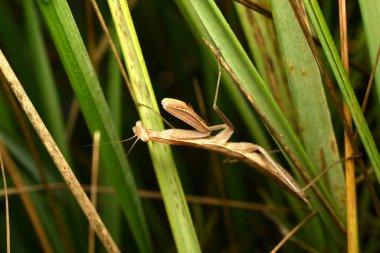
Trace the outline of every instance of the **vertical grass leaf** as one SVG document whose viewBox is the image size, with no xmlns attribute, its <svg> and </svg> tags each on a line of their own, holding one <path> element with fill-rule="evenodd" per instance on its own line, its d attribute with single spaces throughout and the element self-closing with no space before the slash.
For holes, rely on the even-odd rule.
<svg viewBox="0 0 380 253">
<path fill-rule="evenodd" d="M 161 118 L 152 109 L 159 112 L 153 89 L 151 83 L 130 13 L 126 1 L 112 0 L 108 1 L 117 32 L 132 86 L 137 107 L 142 123 L 147 129 L 160 130 L 164 129 Z M 200 252 L 200 248 L 185 198 L 181 184 L 169 145 L 155 142 L 148 142 L 148 146 L 151 156 L 167 213 L 174 237 L 178 252 Z"/>
<path fill-rule="evenodd" d="M 356 97 L 335 45 L 324 18 L 317 1 L 313 0 L 304 0 L 305 5 L 308 15 L 321 43 L 324 52 L 336 79 L 344 99 L 347 105 L 364 147 L 376 174 L 378 180 L 380 183 L 380 155 L 377 147 L 361 109 L 361 107 Z"/>
<path fill-rule="evenodd" d="M 103 142 L 113 142 L 109 145 L 104 145 L 101 150 L 101 157 L 109 176 L 116 191 L 116 195 L 130 226 L 136 242 L 139 248 L 143 252 L 151 252 L 149 236 L 140 201 L 137 196 L 137 189 L 130 169 L 125 157 L 123 149 L 120 143 L 115 142 L 119 137 L 115 128 L 112 117 L 85 47 L 66 1 L 61 0 L 49 1 L 38 1 L 39 6 L 54 42 L 71 84 L 78 100 L 85 119 L 91 133 L 96 130 L 100 130 Z"/>
</svg>

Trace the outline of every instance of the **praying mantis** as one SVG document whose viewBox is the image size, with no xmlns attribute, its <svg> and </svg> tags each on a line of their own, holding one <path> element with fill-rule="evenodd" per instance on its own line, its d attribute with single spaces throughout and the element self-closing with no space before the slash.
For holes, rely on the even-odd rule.
<svg viewBox="0 0 380 253">
<path fill-rule="evenodd" d="M 217 102 L 221 76 L 220 64 L 216 89 L 213 105 L 214 110 L 225 124 L 212 126 L 208 126 L 205 122 L 192 108 L 182 101 L 170 98 L 164 98 L 161 102 L 163 109 L 194 128 L 194 130 L 178 129 L 169 129 L 161 131 L 157 131 L 146 129 L 143 125 L 141 121 L 137 121 L 135 126 L 132 129 L 137 138 L 145 142 L 150 141 L 165 143 L 172 145 L 192 146 L 222 153 L 229 157 L 243 162 L 271 178 L 296 197 L 309 205 L 305 191 L 299 187 L 293 178 L 282 166 L 275 162 L 268 152 L 263 148 L 256 144 L 245 142 L 230 142 L 228 141 L 234 132 L 234 126 L 230 121 L 218 107 Z M 212 135 L 212 132 L 220 130 L 216 135 Z"/>
</svg>

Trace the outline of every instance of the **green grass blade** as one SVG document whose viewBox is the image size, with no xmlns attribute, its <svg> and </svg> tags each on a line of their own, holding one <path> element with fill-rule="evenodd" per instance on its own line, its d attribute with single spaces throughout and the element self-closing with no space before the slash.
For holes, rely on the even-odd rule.
<svg viewBox="0 0 380 253">
<path fill-rule="evenodd" d="M 213 42 L 243 87 L 241 88 L 251 104 L 257 110 L 278 143 L 286 150 L 286 154 L 298 168 L 302 167 L 307 169 L 311 174 L 315 175 L 316 171 L 313 165 L 297 137 L 291 128 L 290 125 L 282 113 L 270 92 L 245 52 L 217 7 L 213 1 L 188 0 L 192 8 L 207 31 L 207 38 L 209 35 Z M 320 203 L 310 191 L 308 191 L 313 206 L 318 210 L 326 225 L 334 235 L 340 238 L 341 234 L 332 219 Z M 322 187 L 321 189 L 327 198 L 326 190 Z M 342 221 L 340 221 L 338 226 L 343 227 Z M 334 212 L 332 209 L 330 213 L 332 216 Z"/>
<path fill-rule="evenodd" d="M 335 45 L 317 1 L 311 0 L 304 0 L 305 5 L 308 15 L 321 43 L 325 54 L 339 86 L 341 92 L 351 114 L 354 123 L 357 129 L 362 142 L 368 156 L 375 172 L 378 180 L 380 183 L 380 155 L 377 147 L 357 99 L 354 92 Z"/>
<path fill-rule="evenodd" d="M 113 117 L 118 136 L 122 136 L 122 101 L 123 97 L 122 86 L 122 77 L 113 53 L 109 51 L 107 65 L 109 75 L 107 79 L 107 99 L 110 109 L 110 111 Z M 122 234 L 123 218 L 120 206 L 117 202 L 116 196 L 112 194 L 99 195 L 99 202 L 101 205 L 99 209 L 99 213 L 113 238 L 117 244 L 121 243 L 123 240 Z M 100 170 L 99 184 L 111 186 L 112 185 L 110 180 L 107 176 L 107 170 Z M 112 30 L 111 33 L 113 40 L 118 48 L 116 37 L 116 31 Z M 104 248 L 102 252 L 107 252 Z"/>
<path fill-rule="evenodd" d="M 264 129 L 258 121 L 257 115 L 250 110 L 250 106 L 244 98 L 240 91 L 229 77 L 225 71 L 222 75 L 222 80 L 223 84 L 222 89 L 226 89 L 238 110 L 241 116 L 245 123 L 249 128 L 248 130 L 254 138 L 257 143 L 266 148 L 270 147 L 270 145 Z M 180 0 L 176 0 L 176 3 L 182 14 L 184 16 L 193 32 L 194 35 L 203 46 L 202 38 L 207 38 L 205 39 L 211 40 L 207 32 L 202 24 L 199 20 L 196 14 L 192 9 L 191 4 L 187 1 Z M 202 50 L 207 57 L 206 62 L 207 60 L 210 66 L 206 67 L 208 72 L 215 73 L 214 76 L 216 76 L 217 72 L 217 65 L 215 62 L 215 57 L 208 48 L 203 48 Z M 208 85 L 211 92 L 210 101 L 212 101 L 214 97 L 215 87 L 216 83 L 216 79 L 213 79 Z"/>
<path fill-rule="evenodd" d="M 206 29 L 208 34 L 213 41 L 223 57 L 232 69 L 232 70 L 242 83 L 247 91 L 253 103 L 260 105 L 261 114 L 267 115 L 269 121 L 273 126 L 277 126 L 283 128 L 280 132 L 284 135 L 278 138 L 285 139 L 289 138 L 293 140 L 288 143 L 294 143 L 294 147 L 289 148 L 293 150 L 298 150 L 300 160 L 308 167 L 313 168 L 313 167 L 297 138 L 284 117 L 270 92 L 255 68 L 242 48 L 218 9 L 215 4 L 210 1 L 204 1 L 190 0 L 192 5 Z"/>
<path fill-rule="evenodd" d="M 294 109 L 292 105 L 288 87 L 286 84 L 286 77 L 283 71 L 283 65 L 281 61 L 281 55 L 279 54 L 278 43 L 276 39 L 276 34 L 274 28 L 273 20 L 254 11 L 239 3 L 235 3 L 236 9 L 237 10 L 248 45 L 257 69 L 264 82 L 268 85 L 276 101 L 287 118 L 291 119 L 295 117 L 294 113 Z"/>
<path fill-rule="evenodd" d="M 38 1 L 39 6 L 62 61 L 71 84 L 79 102 L 82 111 L 91 133 L 97 130 L 101 130 L 102 142 L 112 142 L 112 144 L 102 146 L 101 151 L 101 157 L 105 167 L 107 168 L 109 176 L 116 191 L 116 195 L 130 226 L 136 242 L 142 252 L 150 252 L 150 240 L 140 201 L 137 196 L 137 192 L 131 171 L 125 157 L 123 149 L 120 143 L 114 142 L 119 139 L 116 132 L 112 117 L 86 50 L 66 1 L 60 0 L 55 1 Z"/>
<path fill-rule="evenodd" d="M 164 129 L 162 121 L 150 108 L 159 111 L 147 70 L 128 7 L 125 1 L 108 0 L 109 4 L 116 27 L 126 64 L 134 94 L 136 103 L 145 106 L 138 106 L 138 111 L 142 122 L 147 129 L 161 130 Z M 178 252 L 200 252 L 200 248 L 187 205 L 169 145 L 152 142 L 148 142 L 149 149 L 162 195 L 177 248 Z"/>
<path fill-rule="evenodd" d="M 380 1 L 376 0 L 358 0 L 359 3 L 363 21 L 365 34 L 366 34 L 366 40 L 368 48 L 371 61 L 371 65 L 373 69 L 376 58 L 378 49 L 380 46 L 380 31 L 379 27 L 380 21 Z M 378 65 L 375 74 L 374 81 L 376 85 L 376 89 L 374 90 L 379 104 L 380 102 L 380 69 Z"/>
<path fill-rule="evenodd" d="M 286 68 L 291 95 L 295 110 L 298 127 L 303 144 L 309 156 L 313 163 L 320 172 L 326 167 L 334 163 L 340 159 L 332 122 L 325 95 L 322 80 L 318 66 L 302 31 L 294 15 L 293 10 L 287 0 L 279 0 L 271 6 L 280 47 Z M 345 221 L 345 203 L 341 200 L 346 199 L 344 175 L 341 164 L 337 164 L 333 169 L 329 170 L 329 182 L 328 186 L 333 197 L 333 203 L 339 206 L 340 215 Z"/>
<path fill-rule="evenodd" d="M 41 116 L 56 142 L 62 151 L 66 158 L 68 158 L 68 148 L 66 142 L 63 119 L 63 115 L 60 108 L 60 104 L 56 88 L 56 84 L 54 80 L 51 67 L 49 64 L 48 56 L 44 45 L 42 32 L 39 23 L 38 15 L 34 1 L 24 0 L 23 4 L 26 20 L 25 24 L 26 24 L 27 37 L 30 42 L 30 60 L 35 62 L 31 64 L 33 68 L 33 72 L 36 78 L 36 83 L 34 86 L 38 92 L 38 101 L 41 109 Z"/>
</svg>

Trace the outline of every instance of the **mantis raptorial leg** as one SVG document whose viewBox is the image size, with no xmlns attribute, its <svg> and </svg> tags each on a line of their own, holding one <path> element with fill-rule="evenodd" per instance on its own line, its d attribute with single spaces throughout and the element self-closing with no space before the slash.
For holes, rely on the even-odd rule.
<svg viewBox="0 0 380 253">
<path fill-rule="evenodd" d="M 222 111 L 218 108 L 217 103 L 219 91 L 221 76 L 221 67 L 218 59 L 218 76 L 215 94 L 213 104 L 213 108 L 218 115 L 224 123 L 219 125 L 208 126 L 205 122 L 199 115 L 194 112 L 192 108 L 185 103 L 181 101 L 176 99 L 166 98 L 162 100 L 162 105 L 165 110 L 174 116 L 180 119 L 188 124 L 193 127 L 200 132 L 212 134 L 210 132 L 223 129 L 224 130 L 218 134 L 218 138 L 222 144 L 228 141 L 232 135 L 234 131 L 234 127 L 230 120 L 226 117 Z"/>
</svg>

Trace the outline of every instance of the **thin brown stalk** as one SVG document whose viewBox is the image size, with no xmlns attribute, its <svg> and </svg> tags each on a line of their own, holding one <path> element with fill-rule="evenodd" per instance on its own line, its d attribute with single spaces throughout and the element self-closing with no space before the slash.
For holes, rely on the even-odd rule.
<svg viewBox="0 0 380 253">
<path fill-rule="evenodd" d="M 91 172 L 91 176 L 92 174 L 91 180 L 90 197 L 92 205 L 96 208 L 97 202 L 97 193 L 99 169 L 99 149 L 100 137 L 100 133 L 99 131 L 95 131 L 93 139 L 92 161 Z M 94 230 L 90 225 L 89 230 L 89 235 L 88 252 L 91 253 L 95 252 L 95 235 Z"/>
<path fill-rule="evenodd" d="M 5 195 L 5 204 L 6 228 L 6 245 L 7 253 L 9 253 L 11 252 L 10 241 L 10 231 L 9 212 L 9 206 L 8 193 L 6 179 L 4 166 L 2 157 L 1 153 L 2 153 L 0 150 L 0 162 L 2 174 L 3 184 Z"/>
<path fill-rule="evenodd" d="M 299 246 L 299 251 L 311 253 L 319 253 L 321 252 L 307 242 L 302 239 L 295 237 L 297 236 L 293 236 L 287 239 L 293 243 L 291 244 L 297 245 L 298 248 Z M 264 215 L 272 221 L 277 227 L 281 235 L 284 237 L 288 235 L 290 230 L 289 229 L 287 224 L 280 219 L 278 215 L 274 215 L 273 213 L 264 213 Z"/>
<path fill-rule="evenodd" d="M 377 53 L 375 62 L 369 79 L 366 90 L 364 98 L 361 106 L 363 113 L 365 113 L 368 103 L 370 95 L 372 90 L 373 82 L 377 67 L 380 55 L 380 45 L 379 45 Z M 358 134 L 357 129 L 354 134 L 354 139 L 357 140 L 357 138 Z M 361 180 L 365 180 L 364 175 L 363 175 Z"/>
<path fill-rule="evenodd" d="M 74 97 L 71 102 L 69 111 L 65 128 L 65 135 L 68 143 L 70 142 L 74 129 L 75 126 L 80 112 L 80 109 L 79 104 L 75 97 Z"/>
<path fill-rule="evenodd" d="M 249 0 L 235 0 L 235 2 L 237 2 L 247 7 L 248 8 L 253 10 L 257 12 L 270 19 L 273 19 L 273 15 L 272 15 L 271 11 L 259 4 Z"/>
<path fill-rule="evenodd" d="M 95 42 L 94 24 L 93 19 L 93 11 L 91 7 L 91 3 L 90 0 L 86 0 L 85 5 L 86 21 L 86 25 L 87 45 L 87 49 L 89 53 L 90 58 L 94 66 L 95 71 L 99 65 L 100 64 L 98 64 L 94 62 L 94 56 L 96 51 Z"/>
<path fill-rule="evenodd" d="M 20 197 L 23 204 L 30 220 L 37 237 L 42 248 L 43 252 L 49 253 L 53 252 L 53 250 L 49 240 L 46 232 L 42 224 L 42 222 L 38 214 L 31 198 L 28 193 L 20 193 Z M 24 181 L 15 163 L 4 146 L 2 142 L 0 142 L 0 152 L 3 156 L 4 162 L 6 166 L 9 176 L 16 188 L 17 189 L 23 188 L 25 185 Z M 43 184 L 45 190 L 46 188 L 46 184 Z"/>
<path fill-rule="evenodd" d="M 375 62 L 371 73 L 369 81 L 367 87 L 364 99 L 362 105 L 362 111 L 365 112 L 367 107 L 368 102 L 371 92 L 373 84 L 373 80 L 375 75 L 378 63 L 380 55 L 380 45 L 379 45 Z"/>
<path fill-rule="evenodd" d="M 18 79 L 17 78 L 1 50 L 0 51 L 0 68 L 4 76 L 27 116 L 40 138 L 54 162 L 70 189 L 95 231 L 98 235 L 105 248 L 110 252 L 121 252 L 118 248 L 101 219 L 83 190 L 78 180 L 56 144 L 30 100 Z"/>
<path fill-rule="evenodd" d="M 15 98 L 12 94 L 10 89 L 5 80 L 3 75 L 0 75 L 6 95 L 7 99 L 8 100 L 20 126 L 22 131 L 21 131 L 31 155 L 35 163 L 41 181 L 45 186 L 45 190 L 49 207 L 52 211 L 53 217 L 58 226 L 59 233 L 62 238 L 64 243 L 64 247 L 65 251 L 69 253 L 74 252 L 71 244 L 69 238 L 67 230 L 64 222 L 61 211 L 58 207 L 56 198 L 51 192 L 49 188 L 48 182 L 44 167 L 42 162 L 40 156 L 29 129 Z"/>
<path fill-rule="evenodd" d="M 99 65 L 99 63 L 100 65 L 102 60 L 108 52 L 110 46 L 109 45 L 109 40 L 105 33 L 104 35 L 103 33 L 99 39 L 97 44 L 96 47 L 95 55 L 93 57 L 93 62 L 94 62 Z M 96 69 L 97 74 L 98 72 L 98 66 L 94 67 L 94 69 Z"/>
<path fill-rule="evenodd" d="M 214 206 L 218 207 L 225 206 L 227 207 L 245 210 L 261 212 L 291 213 L 291 211 L 288 207 L 269 205 L 248 202 L 228 199 L 210 197 L 191 195 L 186 195 L 186 199 L 189 203 L 196 204 L 200 204 L 208 206 Z M 8 195 L 15 195 L 23 193 L 41 191 L 43 190 L 43 185 L 39 184 L 37 185 L 24 186 L 19 188 L 8 188 Z M 162 200 L 162 196 L 160 192 L 156 191 L 143 190 L 139 190 L 138 195 L 142 198 L 147 199 L 158 200 Z M 108 194 L 113 194 L 115 193 L 113 188 L 109 186 L 97 186 L 97 193 Z M 54 190 L 68 190 L 67 185 L 63 183 L 51 183 L 50 188 Z M 90 192 L 91 186 L 87 185 L 82 185 L 82 187 L 86 192 Z M 0 189 L 0 197 L 5 195 L 4 191 Z"/>
<path fill-rule="evenodd" d="M 199 109 L 201 117 L 207 122 L 208 122 L 207 112 L 205 102 L 203 97 L 202 94 L 201 88 L 199 82 L 197 78 L 194 78 L 193 81 L 193 83 L 195 95 Z"/>
<path fill-rule="evenodd" d="M 276 246 L 271 252 L 272 253 L 278 252 L 278 251 L 289 239 L 290 238 L 302 227 L 316 215 L 318 213 L 315 211 L 313 211 L 306 217 L 295 227 L 290 231 L 289 232 Z"/>
<path fill-rule="evenodd" d="M 350 160 L 354 161 L 355 158 L 359 158 L 360 156 L 361 155 L 356 155 L 354 156 L 346 157 L 334 162 L 328 166 L 324 166 L 326 167 L 320 172 L 318 176 L 313 179 L 308 185 L 304 186 L 303 190 L 305 191 L 308 188 L 312 185 L 316 183 L 323 175 L 333 167 L 339 163 L 344 162 L 342 161 Z"/>
<path fill-rule="evenodd" d="M 347 226 L 347 251 L 350 253 L 355 253 L 359 252 L 358 228 L 357 211 L 357 202 L 355 178 L 355 165 L 354 161 L 349 159 L 345 161 L 346 186 L 346 190 Z M 340 31 L 340 35 L 341 55 L 343 64 L 346 71 L 349 76 L 349 59 L 348 54 L 347 31 L 346 0 L 339 0 L 339 11 Z M 349 157 L 354 154 L 354 150 L 346 130 L 344 134 L 345 152 L 345 156 Z M 353 125 L 352 120 L 347 104 L 343 101 L 343 111 L 347 124 L 347 128 L 353 133 Z"/>
<path fill-rule="evenodd" d="M 115 45 L 112 39 L 106 24 L 95 0 L 91 0 L 93 7 L 98 18 L 102 28 L 107 38 L 113 54 L 114 54 L 117 64 L 120 70 L 122 76 L 130 94 L 134 102 L 136 102 L 135 97 L 134 99 L 134 94 L 125 69 L 121 60 L 119 56 Z"/>
</svg>

